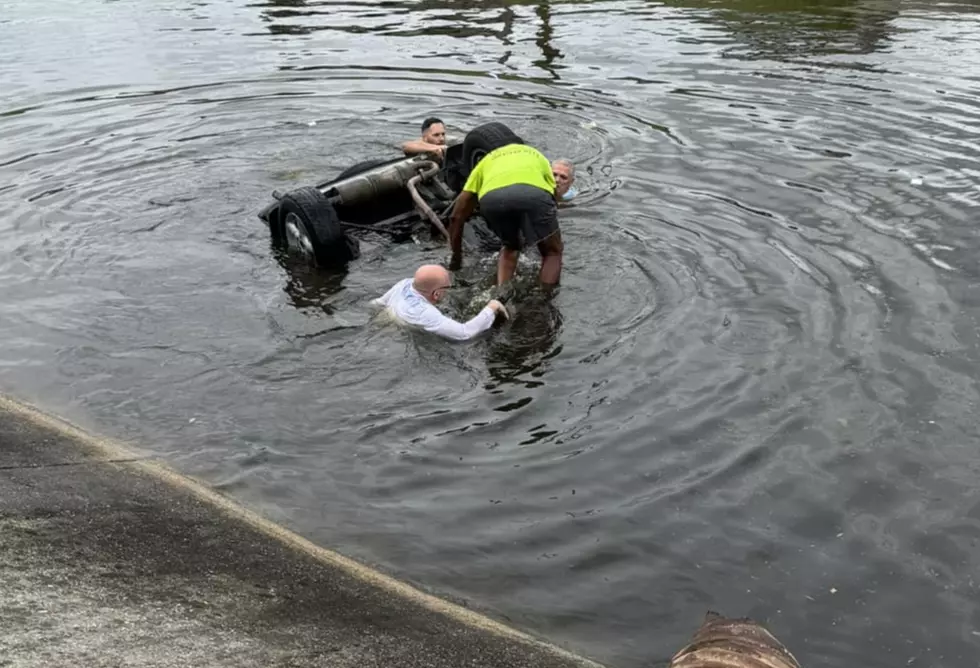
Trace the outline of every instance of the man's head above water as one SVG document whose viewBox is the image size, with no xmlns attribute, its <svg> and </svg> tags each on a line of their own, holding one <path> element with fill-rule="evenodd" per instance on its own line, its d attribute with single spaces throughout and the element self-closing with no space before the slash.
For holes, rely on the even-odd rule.
<svg viewBox="0 0 980 668">
<path fill-rule="evenodd" d="M 451 276 L 447 269 L 439 265 L 423 265 L 415 272 L 412 285 L 415 290 L 431 303 L 438 303 L 444 295 L 446 290 L 451 287 Z"/>
<path fill-rule="evenodd" d="M 573 163 L 567 159 L 561 158 L 552 161 L 552 171 L 556 184 L 556 195 L 560 198 L 566 194 L 574 182 L 575 178 L 575 168 Z"/>
<path fill-rule="evenodd" d="M 442 120 L 435 117 L 429 117 L 424 120 L 421 127 L 422 133 L 421 137 L 424 142 L 437 145 L 444 145 L 446 142 L 446 129 Z"/>
<path fill-rule="evenodd" d="M 399 146 L 406 155 L 428 154 L 440 161 L 446 149 L 446 130 L 445 125 L 441 119 L 434 117 L 429 117 L 424 120 L 421 127 L 421 138 L 404 142 Z"/>
</svg>

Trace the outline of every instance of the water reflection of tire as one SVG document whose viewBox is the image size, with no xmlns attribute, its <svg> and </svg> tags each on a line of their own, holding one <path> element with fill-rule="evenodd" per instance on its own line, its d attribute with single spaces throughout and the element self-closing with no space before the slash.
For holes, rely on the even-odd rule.
<svg viewBox="0 0 980 668">
<path fill-rule="evenodd" d="M 279 228 L 275 236 L 288 251 L 299 253 L 318 266 L 325 268 L 339 268 L 360 256 L 359 243 L 346 234 L 332 205 L 317 188 L 307 187 L 292 191 L 284 196 L 280 203 Z"/>
</svg>

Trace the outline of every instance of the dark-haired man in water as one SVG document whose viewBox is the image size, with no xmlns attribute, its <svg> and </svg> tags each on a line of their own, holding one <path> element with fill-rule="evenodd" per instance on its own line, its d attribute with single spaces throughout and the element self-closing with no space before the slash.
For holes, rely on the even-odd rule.
<svg viewBox="0 0 980 668">
<path fill-rule="evenodd" d="M 435 154 L 440 160 L 444 155 L 446 144 L 446 130 L 445 125 L 441 119 L 434 117 L 429 117 L 424 120 L 421 127 L 422 132 L 420 139 L 406 141 L 401 144 L 401 148 L 405 154 L 410 156 L 425 153 Z"/>
</svg>

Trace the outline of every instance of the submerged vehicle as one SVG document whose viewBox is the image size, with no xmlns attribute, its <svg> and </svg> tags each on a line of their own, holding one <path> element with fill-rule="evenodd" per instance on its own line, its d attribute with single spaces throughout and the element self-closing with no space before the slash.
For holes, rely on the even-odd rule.
<svg viewBox="0 0 980 668">
<path fill-rule="evenodd" d="M 440 162 L 427 155 L 366 161 L 353 165 L 330 180 L 284 193 L 273 192 L 274 201 L 257 214 L 268 225 L 273 243 L 289 252 L 299 254 L 318 269 L 342 269 L 360 257 L 360 239 L 366 234 L 382 234 L 399 243 L 427 234 L 434 238 L 442 238 L 448 245 L 448 226 L 453 205 L 471 171 L 488 152 L 505 145 L 525 142 L 503 123 L 491 122 L 472 129 L 461 144 L 448 146 Z M 499 250 L 500 242 L 476 215 L 468 222 L 464 231 L 464 242 L 489 251 Z"/>
</svg>

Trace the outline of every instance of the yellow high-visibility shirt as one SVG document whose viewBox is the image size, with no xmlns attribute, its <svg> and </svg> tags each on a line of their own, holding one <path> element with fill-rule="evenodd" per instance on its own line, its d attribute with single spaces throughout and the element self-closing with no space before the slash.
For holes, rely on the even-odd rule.
<svg viewBox="0 0 980 668">
<path fill-rule="evenodd" d="M 481 198 L 490 191 L 514 184 L 525 184 L 542 188 L 550 194 L 554 193 L 556 186 L 550 163 L 544 155 L 533 147 L 523 144 L 512 144 L 498 148 L 485 155 L 472 171 L 463 188 L 464 191 L 475 193 Z"/>
</svg>

